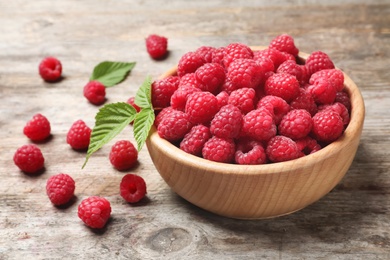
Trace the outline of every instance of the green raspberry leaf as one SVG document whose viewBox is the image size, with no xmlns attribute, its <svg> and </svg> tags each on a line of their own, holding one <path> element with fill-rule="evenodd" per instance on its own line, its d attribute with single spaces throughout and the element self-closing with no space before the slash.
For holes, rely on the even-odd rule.
<svg viewBox="0 0 390 260">
<path fill-rule="evenodd" d="M 142 148 L 149 134 L 150 129 L 154 122 L 155 117 L 154 110 L 151 108 L 144 108 L 136 115 L 133 127 L 134 137 L 137 143 L 137 148 L 139 152 Z"/>
<path fill-rule="evenodd" d="M 135 104 L 140 107 L 143 108 L 152 108 L 151 96 L 151 92 L 152 78 L 149 76 L 147 76 L 140 88 L 138 90 L 135 97 Z"/>
<path fill-rule="evenodd" d="M 128 74 L 134 67 L 136 63 L 134 62 L 126 63 L 128 62 L 119 62 L 106 61 L 99 63 L 94 69 L 92 74 L 90 78 L 91 81 L 94 80 L 101 82 L 104 86 L 109 87 L 111 87 L 119 83 L 125 79 Z"/>
<path fill-rule="evenodd" d="M 95 125 L 92 131 L 91 135 L 90 142 L 87 153 L 86 159 L 82 167 L 84 168 L 88 160 L 93 153 L 99 150 L 102 146 L 110 141 L 135 119 L 137 113 L 134 107 L 124 102 L 119 102 L 117 103 L 107 104 L 99 110 L 95 117 Z"/>
</svg>

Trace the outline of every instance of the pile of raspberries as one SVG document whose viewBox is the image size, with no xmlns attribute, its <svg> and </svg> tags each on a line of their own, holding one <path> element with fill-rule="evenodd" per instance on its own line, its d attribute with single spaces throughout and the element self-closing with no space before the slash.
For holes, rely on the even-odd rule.
<svg viewBox="0 0 390 260">
<path fill-rule="evenodd" d="M 245 44 L 239 43 L 232 43 L 224 47 L 203 46 L 194 51 L 184 54 L 179 61 L 176 74 L 153 82 L 152 87 L 152 102 L 157 114 L 155 124 L 159 135 L 186 152 L 216 162 L 243 164 L 258 164 L 282 162 L 295 159 L 315 152 L 337 139 L 342 135 L 350 120 L 351 103 L 349 95 L 344 88 L 344 73 L 336 68 L 328 55 L 321 51 L 312 52 L 305 61 L 298 56 L 299 51 L 292 37 L 286 34 L 282 34 L 273 39 L 265 49 L 255 51 Z"/>
</svg>

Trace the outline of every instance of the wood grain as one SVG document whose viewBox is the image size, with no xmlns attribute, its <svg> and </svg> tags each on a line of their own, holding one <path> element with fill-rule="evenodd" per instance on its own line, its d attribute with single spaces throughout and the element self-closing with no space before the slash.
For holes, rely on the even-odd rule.
<svg viewBox="0 0 390 260">
<path fill-rule="evenodd" d="M 219 1 L 170 1 L 166 4 L 158 4 L 154 1 L 85 1 L 15 0 L 0 2 L 0 176 L 0 259 L 390 259 L 390 177 L 389 173 L 390 119 L 387 112 L 390 99 L 390 40 L 390 4 L 385 0 L 311 1 Z M 85 169 L 80 170 L 86 154 L 72 151 L 65 141 L 67 130 L 76 119 L 83 119 L 91 127 L 98 108 L 88 103 L 82 96 L 82 90 L 94 66 L 103 60 L 136 61 L 136 66 L 126 81 L 115 87 L 107 90 L 107 103 L 122 101 L 133 95 L 148 74 L 155 78 L 177 63 L 183 54 L 202 45 L 223 46 L 232 42 L 243 42 L 249 45 L 266 45 L 274 36 L 286 32 L 291 34 L 302 51 L 322 50 L 329 54 L 337 66 L 347 73 L 361 90 L 366 104 L 366 117 L 361 140 L 355 159 L 342 182 L 325 197 L 299 212 L 275 219 L 256 221 L 243 221 L 220 217 L 197 208 L 173 193 L 158 174 L 146 149 L 141 150 L 138 166 L 132 171 L 143 176 L 148 184 L 148 197 L 142 203 L 132 206 L 125 203 L 118 195 L 119 180 L 126 173 L 116 171 L 109 165 L 108 156 L 110 146 L 115 140 L 132 139 L 131 126 L 91 158 Z M 52 138 L 47 142 L 38 144 L 46 159 L 46 169 L 41 175 L 33 177 L 21 173 L 12 162 L 13 153 L 20 146 L 29 142 L 21 132 L 25 122 L 37 112 L 47 115 L 52 125 Z M 86 228 L 77 217 L 77 206 L 83 198 L 92 195 L 101 195 L 109 199 L 113 209 L 112 218 L 105 229 L 97 232 Z M 73 203 L 65 208 L 52 207 L 45 193 L 45 183 L 48 177 L 59 172 L 66 172 L 76 179 L 76 197 Z M 37 72 L 38 63 L 46 55 L 56 55 L 64 65 L 64 80 L 51 85 L 42 81 Z M 144 39 L 150 33 L 162 34 L 169 38 L 170 55 L 163 61 L 152 61 L 145 52 Z"/>
</svg>

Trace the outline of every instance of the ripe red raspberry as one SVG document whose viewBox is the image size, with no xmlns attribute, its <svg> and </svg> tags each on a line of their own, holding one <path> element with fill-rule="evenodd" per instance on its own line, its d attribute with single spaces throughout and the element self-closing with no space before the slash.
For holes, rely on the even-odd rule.
<svg viewBox="0 0 390 260">
<path fill-rule="evenodd" d="M 24 145 L 17 149 L 14 155 L 13 159 L 16 166 L 21 170 L 26 173 L 30 174 L 34 174 L 43 169 L 44 165 L 44 159 L 43 155 L 41 151 L 37 146 L 32 144 L 27 144 L 29 145 Z"/>
<path fill-rule="evenodd" d="M 137 105 L 135 103 L 135 97 L 130 97 L 127 101 L 127 103 L 134 107 L 137 112 L 140 112 L 141 108 Z"/>
<path fill-rule="evenodd" d="M 287 113 L 282 119 L 278 127 L 279 134 L 286 136 L 294 140 L 300 139 L 307 136 L 311 131 L 313 123 L 312 118 L 309 112 L 303 109 L 295 109 Z"/>
<path fill-rule="evenodd" d="M 216 96 L 218 103 L 218 109 L 217 109 L 218 111 L 224 106 L 228 104 L 229 95 L 226 91 L 222 91 L 220 92 L 216 95 Z"/>
<path fill-rule="evenodd" d="M 191 85 L 181 85 L 183 86 L 179 86 L 179 87 L 173 94 L 170 101 L 171 107 L 177 110 L 184 111 L 188 96 L 193 93 L 201 91 L 200 89 Z"/>
<path fill-rule="evenodd" d="M 192 126 L 191 122 L 189 120 L 189 116 L 183 112 L 181 111 L 176 111 L 165 116 L 159 124 L 157 129 L 160 137 L 172 142 L 177 141 L 178 141 L 184 137 L 190 130 Z"/>
<path fill-rule="evenodd" d="M 255 107 L 257 100 L 256 95 L 256 91 L 252 88 L 241 88 L 236 90 L 231 93 L 228 100 L 228 104 L 231 104 L 239 108 L 243 114 L 245 114 L 253 110 Z"/>
<path fill-rule="evenodd" d="M 155 59 L 160 59 L 165 57 L 167 53 L 167 51 L 168 39 L 165 37 L 153 34 L 149 35 L 146 39 L 146 47 L 147 51 L 152 58 Z"/>
<path fill-rule="evenodd" d="M 272 95 L 277 96 L 282 98 L 288 103 L 292 101 L 294 99 L 299 95 L 300 87 L 298 80 L 293 76 L 289 74 L 285 73 L 276 73 L 268 78 L 266 82 L 265 81 L 265 86 L 264 90 L 267 95 Z"/>
<path fill-rule="evenodd" d="M 343 121 L 344 126 L 346 126 L 348 125 L 350 121 L 350 117 L 348 109 L 341 103 L 337 102 L 335 102 L 335 103 L 327 105 L 324 105 L 320 107 L 319 108 L 320 111 L 327 109 L 329 109 L 339 114 L 341 117 Z"/>
<path fill-rule="evenodd" d="M 92 130 L 87 126 L 83 120 L 76 120 L 72 125 L 67 134 L 67 142 L 73 149 L 78 150 L 83 150 L 88 148 L 90 142 L 90 138 Z"/>
<path fill-rule="evenodd" d="M 326 69 L 318 71 L 311 75 L 309 82 L 309 83 L 313 85 L 314 84 L 319 80 L 323 78 L 323 79 L 327 79 L 330 83 L 337 90 L 335 91 L 339 91 L 343 90 L 344 86 L 344 76 L 343 72 L 337 69 Z"/>
<path fill-rule="evenodd" d="M 207 64 L 208 63 L 212 63 L 213 55 L 216 50 L 216 48 L 211 46 L 200 46 L 195 52 L 201 56 Z"/>
<path fill-rule="evenodd" d="M 201 156 L 203 147 L 207 140 L 211 138 L 211 134 L 209 128 L 205 126 L 200 124 L 200 125 L 193 126 L 190 131 L 186 134 L 180 144 L 180 149 L 190 154 L 196 155 L 197 156 Z"/>
<path fill-rule="evenodd" d="M 313 120 L 313 127 L 312 131 L 314 135 L 317 140 L 322 142 L 329 143 L 336 140 L 342 135 L 344 128 L 343 120 L 339 114 L 330 109 L 327 109 L 320 111 L 314 115 Z"/>
<path fill-rule="evenodd" d="M 195 72 L 191 73 L 188 73 L 179 78 L 179 83 L 178 87 L 180 87 L 185 85 L 194 86 L 192 87 L 197 87 L 198 83 L 195 74 Z"/>
<path fill-rule="evenodd" d="M 224 52 L 223 63 L 225 68 L 227 69 L 234 60 L 241 59 L 252 59 L 253 57 L 253 52 L 250 48 L 250 47 L 244 44 L 240 43 L 232 43 L 230 44 L 224 48 Z"/>
<path fill-rule="evenodd" d="M 313 117 L 317 111 L 317 106 L 312 96 L 306 89 L 302 88 L 300 88 L 300 90 L 299 94 L 295 99 L 290 102 L 290 105 L 291 109 L 303 109 L 307 110 Z"/>
<path fill-rule="evenodd" d="M 262 78 L 260 82 L 260 84 L 257 89 L 260 90 L 260 89 L 263 90 L 264 84 L 267 79 L 274 74 L 275 69 L 273 61 L 269 58 L 265 57 L 259 57 L 255 59 L 254 59 L 260 66 L 262 70 L 261 75 L 262 73 Z"/>
<path fill-rule="evenodd" d="M 62 65 L 60 61 L 56 58 L 54 57 L 46 57 L 40 62 L 39 67 L 39 73 L 42 78 L 43 79 L 48 82 L 54 82 L 60 79 L 61 78 L 62 70 Z"/>
<path fill-rule="evenodd" d="M 85 98 L 91 103 L 95 105 L 99 105 L 103 103 L 104 103 L 105 99 L 106 91 L 105 92 L 106 89 L 104 85 L 98 81 L 90 81 L 84 86 L 83 93 Z"/>
<path fill-rule="evenodd" d="M 221 87 L 221 89 L 220 90 L 225 92 L 229 94 L 231 94 L 233 91 L 238 89 L 238 86 L 234 85 L 230 79 L 230 78 L 226 76 L 225 81 Z"/>
<path fill-rule="evenodd" d="M 127 170 L 131 168 L 136 164 L 138 157 L 138 152 L 134 145 L 129 141 L 127 140 L 120 140 L 115 143 L 111 148 L 110 154 L 109 155 L 109 159 L 114 168 L 115 168 L 120 171 Z"/>
<path fill-rule="evenodd" d="M 215 115 L 211 122 L 210 127 L 210 132 L 214 135 L 221 138 L 235 138 L 239 136 L 242 126 L 243 120 L 243 116 L 239 108 L 233 105 L 229 104 L 222 107 Z"/>
<path fill-rule="evenodd" d="M 275 136 L 277 131 L 276 126 L 274 122 L 273 115 L 269 111 L 264 108 L 260 108 L 251 111 L 245 115 L 243 119 L 242 134 L 255 140 L 260 141 L 266 141 Z"/>
<path fill-rule="evenodd" d="M 276 125 L 278 125 L 284 116 L 290 111 L 290 107 L 288 103 L 283 99 L 279 97 L 270 95 L 266 96 L 264 96 L 257 104 L 257 108 L 262 108 L 262 107 L 268 110 L 273 116 Z"/>
<path fill-rule="evenodd" d="M 296 144 L 297 144 L 298 148 L 302 153 L 306 155 L 311 154 L 320 150 L 321 148 L 321 147 L 314 138 L 307 136 L 307 137 L 297 140 L 295 140 Z"/>
<path fill-rule="evenodd" d="M 103 228 L 106 224 L 111 214 L 111 207 L 110 203 L 106 198 L 96 196 L 92 196 L 85 199 L 79 204 L 78 209 L 78 216 L 88 227 L 93 228 Z"/>
<path fill-rule="evenodd" d="M 23 130 L 24 134 L 30 139 L 33 141 L 40 141 L 44 140 L 50 136 L 51 128 L 50 123 L 46 117 L 39 113 L 35 115 L 34 115 L 32 119 L 28 121 Z"/>
<path fill-rule="evenodd" d="M 351 109 L 351 103 L 350 99 L 349 94 L 343 91 L 340 91 L 336 93 L 336 97 L 334 102 L 338 102 L 344 105 L 347 109 L 349 112 Z"/>
<path fill-rule="evenodd" d="M 225 47 L 220 47 L 218 48 L 213 52 L 212 57 L 212 61 L 210 62 L 214 63 L 217 63 L 221 65 L 224 65 L 223 60 L 225 51 Z"/>
<path fill-rule="evenodd" d="M 160 109 L 169 106 L 171 97 L 176 90 L 178 89 L 179 83 L 179 78 L 176 76 L 170 76 L 168 77 L 163 79 L 155 80 L 152 84 L 151 88 L 152 98 L 151 96 L 153 107 L 156 109 Z"/>
<path fill-rule="evenodd" d="M 268 58 L 272 60 L 274 67 L 275 72 L 276 70 L 280 65 L 281 64 L 289 58 L 281 52 L 275 49 L 269 48 L 266 49 L 257 51 L 254 52 L 254 56 L 253 58 L 254 60 L 258 60 L 264 58 Z"/>
<path fill-rule="evenodd" d="M 67 174 L 61 173 L 54 175 L 49 178 L 46 183 L 46 192 L 51 202 L 55 205 L 62 205 L 67 203 L 71 200 L 74 195 L 75 187 L 75 182 L 71 176 Z"/>
<path fill-rule="evenodd" d="M 227 70 L 227 76 L 235 87 L 236 89 L 243 88 L 256 88 L 261 81 L 264 75 L 261 65 L 252 59 L 237 59 L 232 61 L 229 66 Z"/>
<path fill-rule="evenodd" d="M 282 162 L 291 160 L 296 159 L 303 156 L 302 152 L 299 149 L 296 143 L 291 139 L 287 137 L 278 135 L 278 136 L 273 137 L 268 143 L 266 148 L 266 152 L 268 159 L 272 162 Z"/>
<path fill-rule="evenodd" d="M 178 111 L 174 109 L 170 106 L 168 107 L 166 107 L 159 111 L 155 118 L 154 124 L 157 129 L 158 126 L 161 122 L 164 117 L 169 114 Z"/>
<path fill-rule="evenodd" d="M 237 145 L 237 148 L 235 154 L 235 162 L 239 164 L 252 165 L 263 164 L 267 162 L 266 154 L 261 142 L 253 140 L 247 139 L 243 139 L 245 140 L 240 140 Z"/>
<path fill-rule="evenodd" d="M 185 111 L 189 116 L 189 120 L 194 124 L 198 124 L 207 123 L 211 121 L 211 120 L 217 112 L 218 106 L 218 101 L 216 97 L 209 92 L 196 92 L 188 96 L 187 102 L 186 104 Z"/>
<path fill-rule="evenodd" d="M 202 151 L 203 158 L 213 161 L 218 162 L 229 163 L 233 161 L 235 152 L 235 144 L 233 140 L 234 139 L 226 139 L 213 136 L 205 143 L 203 148 Z"/>
<path fill-rule="evenodd" d="M 295 46 L 293 37 L 287 34 L 282 34 L 272 39 L 269 45 L 269 48 L 274 49 L 276 49 L 282 52 L 284 52 L 294 55 L 292 56 L 297 56 L 299 52 L 298 48 Z"/>
<path fill-rule="evenodd" d="M 310 54 L 306 61 L 305 66 L 307 66 L 311 75 L 318 71 L 326 69 L 332 69 L 335 67 L 332 61 L 329 56 L 325 53 L 321 51 L 315 51 Z"/>
<path fill-rule="evenodd" d="M 122 198 L 126 201 L 130 203 L 136 203 L 138 202 L 145 197 L 146 193 L 147 193 L 146 184 L 143 178 L 140 176 L 133 174 L 126 174 L 122 179 L 120 185 L 120 194 Z"/>
<path fill-rule="evenodd" d="M 206 63 L 197 69 L 195 73 L 196 78 L 198 83 L 197 87 L 204 91 L 207 91 L 212 93 L 216 93 L 225 81 L 225 69 L 220 64 L 216 63 Z"/>
<path fill-rule="evenodd" d="M 186 52 L 180 59 L 178 63 L 177 72 L 177 76 L 181 77 L 188 73 L 193 73 L 200 67 L 204 64 L 205 64 L 205 61 L 201 55 L 195 52 Z"/>
<path fill-rule="evenodd" d="M 316 103 L 320 105 L 323 104 L 329 104 L 333 103 L 336 97 L 336 95 L 337 91 L 333 85 L 330 81 L 324 78 L 318 78 L 320 79 L 316 80 L 314 84 L 307 87 L 307 91 L 311 94 Z"/>
<path fill-rule="evenodd" d="M 298 65 L 295 61 L 289 60 L 287 60 L 280 65 L 276 71 L 276 73 L 286 73 L 295 76 L 301 86 L 304 82 L 302 79 L 302 67 L 304 66 Z"/>
</svg>

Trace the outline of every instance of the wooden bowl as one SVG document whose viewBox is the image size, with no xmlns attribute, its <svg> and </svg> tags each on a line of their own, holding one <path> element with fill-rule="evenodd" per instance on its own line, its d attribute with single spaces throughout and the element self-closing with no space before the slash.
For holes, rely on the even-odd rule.
<svg viewBox="0 0 390 260">
<path fill-rule="evenodd" d="M 146 143 L 153 162 L 159 173 L 172 190 L 186 200 L 203 209 L 227 217 L 242 219 L 254 219 L 269 218 L 288 214 L 301 209 L 318 200 L 331 191 L 341 180 L 348 170 L 353 160 L 358 147 L 363 126 L 365 110 L 363 99 L 357 85 L 345 74 L 345 87 L 350 96 L 352 108 L 351 113 L 351 121 L 343 134 L 339 139 L 313 154 L 297 159 L 285 162 L 261 165 L 238 165 L 214 162 L 188 154 L 160 137 L 154 127 L 152 129 Z M 177 68 L 173 68 L 160 77 L 165 77 L 175 74 Z M 304 58 L 309 55 L 300 53 L 300 57 Z"/>
</svg>

